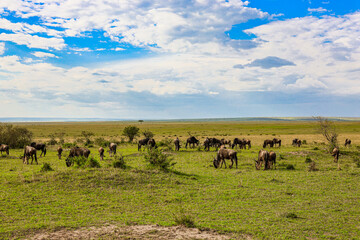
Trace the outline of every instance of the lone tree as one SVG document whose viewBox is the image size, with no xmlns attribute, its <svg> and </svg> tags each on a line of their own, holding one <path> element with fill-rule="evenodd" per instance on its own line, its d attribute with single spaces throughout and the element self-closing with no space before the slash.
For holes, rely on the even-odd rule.
<svg viewBox="0 0 360 240">
<path fill-rule="evenodd" d="M 326 118 L 318 116 L 319 117 L 315 117 L 318 123 L 318 132 L 324 136 L 324 137 L 327 141 L 329 146 L 329 150 L 330 152 L 336 147 L 338 147 L 338 139 L 337 141 L 338 134 L 336 131 L 336 129 L 333 121 L 331 121 Z"/>
<path fill-rule="evenodd" d="M 138 127 L 134 126 L 128 126 L 124 128 L 122 135 L 127 137 L 129 138 L 129 142 L 132 142 L 135 137 L 135 136 L 139 136 L 139 131 L 140 129 Z"/>
</svg>

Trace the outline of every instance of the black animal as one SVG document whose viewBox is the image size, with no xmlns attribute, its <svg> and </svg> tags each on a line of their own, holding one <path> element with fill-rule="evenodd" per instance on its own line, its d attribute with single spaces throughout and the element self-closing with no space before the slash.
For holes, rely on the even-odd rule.
<svg viewBox="0 0 360 240">
<path fill-rule="evenodd" d="M 41 157 L 43 154 L 45 158 L 46 152 L 46 145 L 44 143 L 40 143 L 32 142 L 31 145 L 31 147 L 33 147 L 37 150 L 41 150 L 41 153 L 39 157 Z"/>
<path fill-rule="evenodd" d="M 213 163 L 215 168 L 221 168 L 223 163 L 224 163 L 226 169 L 226 164 L 225 159 L 229 159 L 231 160 L 231 164 L 228 168 L 232 168 L 235 160 L 236 168 L 238 167 L 238 163 L 237 152 L 231 149 L 226 149 L 225 147 L 221 147 L 218 152 L 216 158 L 214 158 Z"/>
<path fill-rule="evenodd" d="M 150 139 L 151 138 L 144 138 L 146 139 L 142 139 L 138 141 L 138 151 L 142 150 L 141 149 L 141 146 L 146 146 L 148 143 Z"/>
<path fill-rule="evenodd" d="M 195 143 L 197 147 L 199 144 L 199 140 L 197 139 L 193 136 L 192 136 L 190 137 L 186 140 L 186 145 L 185 147 L 187 148 L 188 144 L 191 148 L 191 144 L 193 149 L 195 147 Z"/>
<path fill-rule="evenodd" d="M 66 164 L 68 168 L 69 167 L 73 165 L 73 163 L 72 158 L 75 157 L 83 156 L 87 159 L 90 154 L 90 150 L 82 147 L 75 147 L 71 148 L 69 155 L 66 160 Z"/>
<path fill-rule="evenodd" d="M 4 144 L 1 144 L 0 147 L 1 156 L 3 153 L 4 150 L 8 156 L 9 154 L 9 146 Z"/>
<path fill-rule="evenodd" d="M 149 149 L 150 147 L 151 149 L 155 147 L 156 148 L 157 148 L 156 143 L 156 142 L 152 137 L 148 142 Z"/>
<path fill-rule="evenodd" d="M 105 151 L 103 147 L 100 147 L 98 150 L 100 156 L 100 160 L 103 161 L 104 154 L 104 150 Z"/>
<path fill-rule="evenodd" d="M 348 144 L 350 147 L 351 143 L 351 140 L 350 139 L 346 139 L 345 142 L 345 148 Z"/>
<path fill-rule="evenodd" d="M 264 170 L 267 170 L 269 166 L 269 162 L 268 164 L 269 158 L 269 152 L 268 152 L 265 150 L 260 150 L 258 155 L 258 159 L 259 160 L 255 161 L 255 166 L 257 170 L 260 170 L 262 165 L 263 163 L 264 165 Z"/>
<path fill-rule="evenodd" d="M 175 150 L 175 151 L 179 151 L 180 147 L 180 141 L 178 137 L 174 140 Z"/>
<path fill-rule="evenodd" d="M 63 151 L 62 147 L 60 145 L 57 149 L 58 154 L 58 158 L 61 159 L 61 155 Z"/>
<path fill-rule="evenodd" d="M 274 138 L 273 141 L 274 146 L 276 147 L 276 144 L 278 144 L 278 147 L 281 147 L 281 139 Z"/>
<path fill-rule="evenodd" d="M 263 148 L 264 148 L 269 145 L 271 147 L 275 146 L 274 145 L 274 141 L 272 140 L 264 140 Z"/>
<path fill-rule="evenodd" d="M 294 140 L 293 138 L 292 145 L 295 146 L 300 147 L 302 143 L 303 142 L 299 139 L 295 138 Z"/>
<path fill-rule="evenodd" d="M 216 138 L 210 138 L 210 146 L 217 148 L 215 149 L 218 150 L 218 148 L 222 145 L 221 140 L 220 140 Z"/>
<path fill-rule="evenodd" d="M 211 144 L 210 139 L 211 138 L 206 137 L 206 139 L 204 141 L 204 149 L 205 151 L 209 151 L 210 149 Z"/>
<path fill-rule="evenodd" d="M 340 154 L 339 148 L 335 147 L 332 152 L 332 156 L 334 157 L 334 162 L 336 162 L 337 163 L 339 158 L 339 154 Z"/>
<path fill-rule="evenodd" d="M 232 147 L 233 148 L 237 146 L 238 144 L 241 150 L 242 149 L 244 148 L 244 144 L 243 140 L 239 139 L 240 138 L 236 138 L 233 140 Z"/>
<path fill-rule="evenodd" d="M 221 141 L 221 145 L 225 145 L 223 146 L 228 145 L 230 148 L 231 146 L 231 140 L 227 140 L 223 138 L 224 139 L 219 140 Z"/>
<path fill-rule="evenodd" d="M 276 170 L 276 153 L 272 151 L 270 151 L 269 154 L 268 164 L 267 169 L 272 169 L 274 167 Z"/>
<path fill-rule="evenodd" d="M 116 154 L 117 146 L 118 145 L 114 143 L 110 143 L 109 146 L 109 155 L 112 156 L 112 154 Z"/>
<path fill-rule="evenodd" d="M 242 142 L 243 142 L 243 146 L 246 150 L 246 146 L 247 144 L 249 150 L 251 147 L 251 140 L 247 139 L 243 139 Z"/>
<path fill-rule="evenodd" d="M 24 165 L 25 164 L 29 164 L 29 161 L 28 161 L 30 157 L 32 158 L 31 165 L 33 162 L 35 156 L 35 160 L 36 164 L 38 164 L 36 152 L 36 149 L 35 148 L 30 146 L 26 146 L 24 150 L 24 156 L 22 157 Z"/>
</svg>

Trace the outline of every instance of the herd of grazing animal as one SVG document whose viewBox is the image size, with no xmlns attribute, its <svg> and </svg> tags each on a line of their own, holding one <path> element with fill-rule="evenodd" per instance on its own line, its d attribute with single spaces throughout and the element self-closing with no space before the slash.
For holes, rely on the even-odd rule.
<svg viewBox="0 0 360 240">
<path fill-rule="evenodd" d="M 251 148 L 251 141 L 248 139 L 243 139 L 235 138 L 233 141 L 224 139 L 211 138 L 207 137 L 204 141 L 204 151 L 210 151 L 210 147 L 216 148 L 217 154 L 213 161 L 214 168 L 221 168 L 224 163 L 226 169 L 226 164 L 225 159 L 229 159 L 231 162 L 230 168 L 232 168 L 235 161 L 237 169 L 238 163 L 237 152 L 233 150 L 235 146 L 241 149 Z M 258 154 L 258 158 L 255 162 L 255 167 L 258 171 L 264 164 L 264 170 L 276 168 L 276 153 L 272 151 L 269 152 L 265 150 L 261 149 Z M 32 158 L 31 165 L 35 157 L 36 164 L 38 164 L 37 157 L 37 150 L 41 150 L 41 153 L 39 157 L 46 155 L 46 144 L 33 142 L 29 146 L 25 146 L 24 151 L 24 155 L 21 157 L 24 164 L 29 164 L 29 158 Z M 83 156 L 87 159 L 90 154 L 90 150 L 82 147 L 72 147 L 66 160 L 66 165 L 69 167 L 73 165 L 72 157 Z M 142 146 L 146 146 L 151 149 L 157 147 L 154 138 L 146 138 L 138 141 L 138 151 L 140 151 Z M 263 148 L 270 147 L 272 148 L 277 146 L 281 148 L 281 139 L 273 138 L 275 139 L 268 139 L 263 141 Z M 188 146 L 192 147 L 199 146 L 200 141 L 193 136 L 191 136 L 186 141 L 185 149 Z M 109 143 L 109 156 L 116 154 L 117 146 L 115 143 Z M 331 154 L 334 158 L 334 162 L 338 162 L 340 152 L 338 147 L 335 147 Z M 5 144 L 0 144 L 0 150 L 1 156 L 4 152 L 9 156 L 9 146 Z M 292 146 L 301 147 L 302 141 L 296 137 L 292 142 Z M 175 151 L 180 151 L 180 141 L 178 137 L 174 141 Z M 105 149 L 101 146 L 98 150 L 100 158 L 103 161 Z M 63 149 L 60 145 L 57 149 L 58 157 L 61 160 Z M 351 139 L 345 139 L 345 147 L 351 145 Z M 228 145 L 232 149 L 227 149 L 225 145 Z"/>
</svg>

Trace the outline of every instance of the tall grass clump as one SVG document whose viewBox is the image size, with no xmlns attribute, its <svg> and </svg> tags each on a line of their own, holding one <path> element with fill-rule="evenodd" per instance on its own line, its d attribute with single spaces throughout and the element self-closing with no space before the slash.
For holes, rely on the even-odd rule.
<svg viewBox="0 0 360 240">
<path fill-rule="evenodd" d="M 100 168 L 101 166 L 98 160 L 97 160 L 93 157 L 89 157 L 85 163 L 85 167 L 90 168 Z"/>
<path fill-rule="evenodd" d="M 148 148 L 147 151 L 144 156 L 146 162 L 147 161 L 151 166 L 156 167 L 157 167 L 163 170 L 168 170 L 170 167 L 175 165 L 176 163 L 171 161 L 173 161 L 173 158 L 169 157 L 167 154 L 163 153 L 163 150 L 159 148 L 153 149 Z"/>
<path fill-rule="evenodd" d="M 173 142 L 171 139 L 167 138 L 166 138 L 162 140 L 157 143 L 158 148 L 159 147 L 160 147 L 164 148 L 162 149 L 168 151 L 172 150 Z"/>
<path fill-rule="evenodd" d="M 42 172 L 53 171 L 53 169 L 50 164 L 45 162 L 45 164 L 44 162 L 40 170 Z"/>
<path fill-rule="evenodd" d="M 175 224 L 178 225 L 184 226 L 188 228 L 194 228 L 196 227 L 195 222 L 193 218 L 190 214 L 186 214 L 182 211 L 176 216 L 175 214 L 174 218 Z"/>
<path fill-rule="evenodd" d="M 73 166 L 74 165 L 77 168 L 99 168 L 101 167 L 99 162 L 93 157 L 86 158 L 83 156 L 79 156 L 77 157 L 69 158 L 68 161 L 71 161 Z"/>
<path fill-rule="evenodd" d="M 124 169 L 126 168 L 125 160 L 124 162 L 124 157 L 120 155 L 121 156 L 117 156 L 117 154 L 114 158 L 116 159 L 112 162 L 112 166 L 115 168 L 119 168 Z"/>
</svg>

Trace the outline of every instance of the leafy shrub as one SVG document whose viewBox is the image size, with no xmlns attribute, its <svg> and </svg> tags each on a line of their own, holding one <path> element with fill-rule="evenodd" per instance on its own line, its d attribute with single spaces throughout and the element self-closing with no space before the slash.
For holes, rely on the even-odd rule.
<svg viewBox="0 0 360 240">
<path fill-rule="evenodd" d="M 99 161 L 92 157 L 89 157 L 85 163 L 85 167 L 92 168 L 99 168 L 101 167 Z"/>
<path fill-rule="evenodd" d="M 73 162 L 76 168 L 77 167 L 83 167 L 85 164 L 87 160 L 84 156 L 80 156 L 76 157 L 70 158 L 68 159 Z"/>
<path fill-rule="evenodd" d="M 128 126 L 124 128 L 122 135 L 129 138 L 129 142 L 132 142 L 135 137 L 135 136 L 139 136 L 139 131 L 140 129 L 138 127 L 134 126 Z"/>
<path fill-rule="evenodd" d="M 175 224 L 178 225 L 184 226 L 188 228 L 192 228 L 196 227 L 195 222 L 192 216 L 188 214 L 182 212 L 178 215 L 180 216 L 174 216 Z"/>
<path fill-rule="evenodd" d="M 94 142 L 97 146 L 100 146 L 104 148 L 109 146 L 110 142 L 110 141 L 105 140 L 103 137 L 99 137 L 95 139 Z"/>
<path fill-rule="evenodd" d="M 305 160 L 305 163 L 311 163 L 312 161 L 312 160 L 308 155 Z"/>
<path fill-rule="evenodd" d="M 306 140 L 302 140 L 302 144 L 305 145 L 307 144 L 307 141 Z"/>
<path fill-rule="evenodd" d="M 33 133 L 28 130 L 27 128 L 15 126 L 8 124 L 0 123 L 0 143 L 6 144 L 10 146 L 12 148 L 23 148 L 24 146 L 29 145 L 32 141 L 32 139 Z"/>
<path fill-rule="evenodd" d="M 70 148 L 78 146 L 75 144 L 77 143 L 72 143 L 68 142 L 69 143 L 63 143 L 62 146 L 64 148 Z"/>
<path fill-rule="evenodd" d="M 174 160 L 172 158 L 168 158 L 170 157 L 166 154 L 162 152 L 162 149 L 157 148 L 152 149 L 148 148 L 147 151 L 144 156 L 145 160 L 150 163 L 151 166 L 158 167 L 163 170 L 168 170 L 168 168 L 176 164 L 177 163 L 170 163 Z"/>
<path fill-rule="evenodd" d="M 149 130 L 144 130 L 142 133 L 145 138 L 153 138 L 154 136 L 154 134 Z"/>
<path fill-rule="evenodd" d="M 317 171 L 320 170 L 316 167 L 316 163 L 312 161 L 309 165 L 308 170 L 309 171 Z"/>
<path fill-rule="evenodd" d="M 286 167 L 287 170 L 295 170 L 295 169 L 294 165 L 290 164 L 289 163 Z"/>
<path fill-rule="evenodd" d="M 115 160 L 113 161 L 112 165 L 114 168 L 118 168 L 125 169 L 126 167 L 125 160 L 124 162 L 124 157 L 122 156 L 115 156 Z"/>
<path fill-rule="evenodd" d="M 171 139 L 167 138 L 166 138 L 162 140 L 157 143 L 158 148 L 159 147 L 162 147 L 163 149 L 168 151 L 171 150 L 172 150 L 173 142 Z"/>
<path fill-rule="evenodd" d="M 53 170 L 50 164 L 48 163 L 43 163 L 43 164 L 40 170 L 42 172 L 53 171 Z"/>
<path fill-rule="evenodd" d="M 58 143 L 55 138 L 55 135 L 53 134 L 51 134 L 49 135 L 50 139 L 48 142 L 48 145 L 54 145 Z"/>
</svg>

